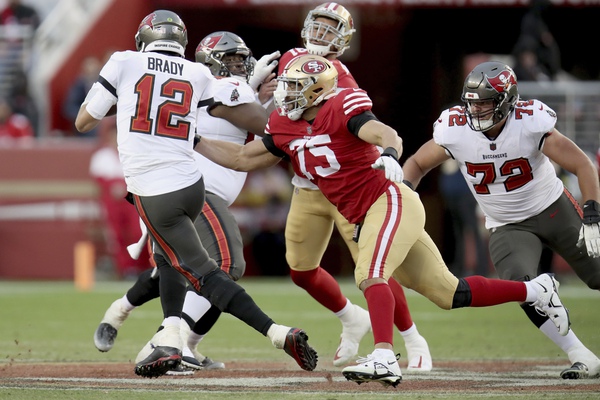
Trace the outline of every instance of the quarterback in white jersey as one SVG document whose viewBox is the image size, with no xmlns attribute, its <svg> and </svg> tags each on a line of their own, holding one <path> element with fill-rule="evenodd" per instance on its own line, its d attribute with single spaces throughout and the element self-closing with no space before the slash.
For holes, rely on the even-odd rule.
<svg viewBox="0 0 600 400">
<path fill-rule="evenodd" d="M 174 269 L 189 281 L 194 290 L 205 297 L 220 311 L 225 310 L 269 338 L 275 347 L 285 350 L 303 369 L 312 370 L 316 367 L 317 354 L 307 343 L 308 337 L 303 330 L 277 324 L 259 308 L 250 296 L 217 265 L 203 246 L 194 223 L 204 207 L 205 188 L 201 172 L 193 154 L 198 109 L 213 102 L 213 83 L 215 79 L 208 67 L 183 59 L 188 40 L 186 26 L 178 15 L 168 10 L 156 10 L 141 21 L 135 36 L 137 52 L 116 52 L 102 69 L 97 83 L 93 86 L 81 107 L 75 122 L 77 130 L 84 132 L 94 128 L 116 104 L 118 139 L 118 149 L 127 185 L 133 202 L 155 246 L 154 252 L 168 261 L 166 270 Z M 136 362 L 135 373 L 145 377 L 157 377 L 179 366 L 182 360 L 181 319 L 181 308 L 168 316 L 163 302 L 164 321 L 161 328 L 150 341 L 150 355 Z M 161 291 L 161 298 L 178 297 L 176 293 Z"/>
<path fill-rule="evenodd" d="M 208 68 L 200 64 L 156 52 L 144 52 L 124 51 L 114 53 L 101 71 L 99 81 L 94 84 L 90 92 L 92 96 L 87 104 L 87 111 L 96 119 L 102 118 L 113 105 L 117 104 L 118 149 L 128 189 L 131 193 L 142 196 L 153 196 L 184 188 L 198 181 L 201 176 L 200 170 L 194 160 L 192 145 L 196 128 L 197 108 L 209 104 L 213 98 L 213 78 Z"/>
<path fill-rule="evenodd" d="M 485 215 L 486 226 L 490 231 L 490 256 L 500 278 L 521 281 L 529 281 L 537 276 L 542 247 L 546 245 L 563 257 L 583 281 L 592 289 L 600 290 L 600 209 L 600 192 L 596 170 L 592 162 L 580 148 L 555 128 L 556 116 L 554 111 L 538 100 L 519 101 L 517 78 L 510 67 L 500 62 L 485 62 L 474 68 L 464 82 L 462 98 L 464 104 L 443 111 L 434 124 L 433 138 L 423 145 L 403 166 L 406 181 L 415 188 L 426 173 L 449 158 L 455 159 L 472 192 Z M 575 379 L 600 376 L 600 359 L 584 346 L 572 330 L 565 336 L 557 335 L 555 328 L 546 316 L 541 316 L 525 303 L 522 308 L 533 323 L 568 355 L 573 366 L 562 371 L 561 378 Z M 577 176 L 585 205 L 583 210 L 557 176 L 551 161 Z"/>
</svg>

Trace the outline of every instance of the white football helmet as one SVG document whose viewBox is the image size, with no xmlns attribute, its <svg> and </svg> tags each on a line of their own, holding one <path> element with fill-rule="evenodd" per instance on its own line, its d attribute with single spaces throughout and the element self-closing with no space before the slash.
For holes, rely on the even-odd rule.
<svg viewBox="0 0 600 400">
<path fill-rule="evenodd" d="M 305 20 L 301 35 L 305 47 L 311 54 L 325 57 L 330 54 L 342 55 L 349 46 L 352 36 L 355 31 L 352 17 L 348 10 L 340 4 L 332 2 L 328 2 L 320 5 L 309 12 Z M 334 26 L 320 21 L 315 20 L 320 17 L 329 19 L 334 22 Z M 333 38 L 330 37 L 333 33 Z"/>
<path fill-rule="evenodd" d="M 303 55 L 292 59 L 286 66 L 281 75 L 277 78 L 278 82 L 278 86 L 274 93 L 274 100 L 277 111 L 280 116 L 285 116 L 294 121 L 298 120 L 302 115 L 306 109 L 317 105 L 334 94 L 337 88 L 337 83 L 338 73 L 334 66 L 326 59 L 322 57 L 313 55 Z"/>
<path fill-rule="evenodd" d="M 198 45 L 195 52 L 195 61 L 206 65 L 214 76 L 220 76 L 227 77 L 235 75 L 243 76 L 247 80 L 253 73 L 255 60 L 252 56 L 252 53 L 243 40 L 237 35 L 233 33 L 225 31 L 218 31 L 206 36 Z M 224 57 L 230 55 L 238 55 L 242 56 L 242 65 L 239 73 L 234 74 L 230 69 L 230 63 L 222 61 Z"/>
<path fill-rule="evenodd" d="M 141 22 L 135 35 L 136 47 L 139 52 L 160 51 L 173 52 L 183 57 L 185 56 L 185 49 L 188 43 L 187 30 L 182 20 L 176 13 L 166 10 L 157 10 L 145 17 Z"/>
</svg>

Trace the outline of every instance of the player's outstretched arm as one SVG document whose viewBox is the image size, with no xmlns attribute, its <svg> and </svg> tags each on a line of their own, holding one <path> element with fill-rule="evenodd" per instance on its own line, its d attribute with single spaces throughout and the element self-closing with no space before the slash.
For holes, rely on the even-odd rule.
<svg viewBox="0 0 600 400">
<path fill-rule="evenodd" d="M 407 159 L 403 166 L 404 174 L 404 179 L 412 184 L 412 187 L 416 189 L 422 178 L 431 170 L 450 158 L 445 151 L 444 148 L 435 143 L 434 139 L 431 139 L 420 147 L 416 153 Z"/>
<path fill-rule="evenodd" d="M 245 145 L 240 145 L 235 143 L 205 138 L 201 138 L 199 142 L 195 147 L 196 151 L 210 160 L 224 167 L 239 171 L 250 171 L 273 166 L 279 162 L 281 158 L 274 155 L 266 148 L 262 140 L 254 140 Z"/>
<path fill-rule="evenodd" d="M 266 110 L 258 104 L 253 102 L 254 103 L 246 103 L 234 106 L 218 105 L 210 110 L 210 115 L 218 118 L 222 118 L 241 129 L 243 129 L 256 135 L 263 136 L 268 116 Z"/>
</svg>

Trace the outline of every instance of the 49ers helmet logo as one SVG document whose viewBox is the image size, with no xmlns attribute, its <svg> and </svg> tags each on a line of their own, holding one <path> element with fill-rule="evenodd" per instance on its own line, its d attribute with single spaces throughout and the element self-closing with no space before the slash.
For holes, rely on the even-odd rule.
<svg viewBox="0 0 600 400">
<path fill-rule="evenodd" d="M 318 74 L 322 72 L 327 69 L 327 65 L 321 61 L 319 60 L 312 60 L 305 62 L 301 67 L 301 71 L 307 74 Z"/>
<path fill-rule="evenodd" d="M 514 74 L 507 70 L 504 70 L 494 77 L 486 77 L 489 83 L 498 93 L 502 93 L 508 91 L 512 86 L 517 84 L 516 78 Z"/>
</svg>

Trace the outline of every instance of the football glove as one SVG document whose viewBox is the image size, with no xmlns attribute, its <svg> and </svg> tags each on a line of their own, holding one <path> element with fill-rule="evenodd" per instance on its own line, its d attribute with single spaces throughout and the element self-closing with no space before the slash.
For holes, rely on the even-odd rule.
<svg viewBox="0 0 600 400">
<path fill-rule="evenodd" d="M 249 79 L 248 83 L 255 91 L 272 72 L 278 64 L 278 62 L 276 59 L 280 57 L 280 52 L 278 51 L 273 52 L 273 53 L 265 55 L 259 59 L 255 65 L 253 75 Z"/>
<path fill-rule="evenodd" d="M 581 247 L 585 244 L 588 256 L 596 258 L 600 256 L 600 204 L 592 199 L 585 202 L 583 209 L 583 218 L 578 240 L 577 247 Z"/>
<path fill-rule="evenodd" d="M 403 171 L 398 161 L 397 155 L 397 151 L 391 147 L 387 147 L 378 159 L 370 166 L 374 169 L 379 169 L 384 171 L 386 178 L 395 182 L 400 183 L 403 181 Z"/>
</svg>

